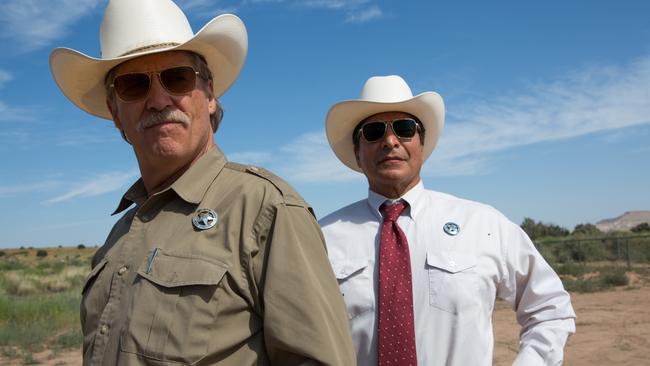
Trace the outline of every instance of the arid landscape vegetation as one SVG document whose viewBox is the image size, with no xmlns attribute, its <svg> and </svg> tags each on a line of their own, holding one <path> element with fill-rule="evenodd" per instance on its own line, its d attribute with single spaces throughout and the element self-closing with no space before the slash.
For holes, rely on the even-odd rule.
<svg viewBox="0 0 650 366">
<path fill-rule="evenodd" d="M 576 335 L 570 338 L 565 351 L 565 365 L 630 365 L 645 364 L 650 361 L 650 283 L 650 235 L 644 232 L 605 234 L 596 237 L 568 236 L 561 239 L 549 238 L 538 242 L 538 248 L 561 276 L 566 288 L 571 292 L 573 305 L 578 317 Z M 90 267 L 90 258 L 96 249 L 81 245 L 71 248 L 25 248 L 0 250 L 0 365 L 81 365 L 81 337 L 78 315 L 82 286 Z M 517 354 L 519 329 L 512 311 L 506 303 L 498 301 L 494 317 L 495 346 L 494 365 L 509 365 Z"/>
</svg>

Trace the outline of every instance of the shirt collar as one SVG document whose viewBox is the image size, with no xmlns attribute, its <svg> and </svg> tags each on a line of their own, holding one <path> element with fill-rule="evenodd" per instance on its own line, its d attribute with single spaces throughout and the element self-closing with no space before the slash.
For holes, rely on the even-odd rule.
<svg viewBox="0 0 650 366">
<path fill-rule="evenodd" d="M 197 204 L 200 203 L 210 185 L 226 164 L 226 159 L 222 151 L 216 145 L 201 157 L 168 188 L 158 193 L 161 194 L 171 189 L 182 199 L 189 203 Z M 134 203 L 138 206 L 142 205 L 148 198 L 142 179 L 140 178 L 131 186 L 123 196 L 117 208 L 113 213 L 113 216 L 129 207 Z"/>
<path fill-rule="evenodd" d="M 379 210 L 380 206 L 386 201 L 393 202 L 403 200 L 408 203 L 408 207 L 405 212 L 411 219 L 415 220 L 422 209 L 425 203 L 419 198 L 424 191 L 423 183 L 421 179 L 418 183 L 403 195 L 396 199 L 388 198 L 369 189 L 368 192 L 368 203 L 371 210 L 378 218 L 382 218 L 381 212 Z"/>
</svg>

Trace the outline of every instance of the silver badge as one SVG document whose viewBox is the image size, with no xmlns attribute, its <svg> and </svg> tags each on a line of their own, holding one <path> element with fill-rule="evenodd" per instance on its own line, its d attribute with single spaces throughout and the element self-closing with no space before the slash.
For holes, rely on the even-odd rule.
<svg viewBox="0 0 650 366">
<path fill-rule="evenodd" d="M 212 209 L 200 209 L 196 212 L 196 216 L 192 217 L 192 222 L 194 227 L 200 230 L 206 230 L 211 228 L 215 226 L 218 220 L 217 217 L 217 213 Z"/>
<path fill-rule="evenodd" d="M 447 222 L 443 227 L 444 232 L 449 235 L 454 236 L 456 235 L 460 232 L 460 228 L 458 224 L 451 222 Z"/>
</svg>

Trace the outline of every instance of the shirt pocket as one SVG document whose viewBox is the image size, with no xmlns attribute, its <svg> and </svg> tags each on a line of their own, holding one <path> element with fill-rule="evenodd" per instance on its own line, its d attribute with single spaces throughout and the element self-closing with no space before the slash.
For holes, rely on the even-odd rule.
<svg viewBox="0 0 650 366">
<path fill-rule="evenodd" d="M 373 310 L 375 301 L 372 274 L 368 259 L 348 259 L 339 261 L 332 261 L 332 267 L 347 308 L 348 318 L 352 319 L 368 311 Z"/>
<path fill-rule="evenodd" d="M 217 312 L 218 295 L 222 280 L 226 274 L 228 268 L 227 264 L 196 257 L 182 256 L 159 251 L 154 258 L 149 257 L 139 267 L 134 283 L 128 313 L 127 324 L 121 336 L 120 346 L 122 351 L 136 354 L 156 360 L 189 363 L 196 362 L 206 355 L 208 348 L 208 342 L 213 341 L 214 325 Z"/>
<path fill-rule="evenodd" d="M 478 311 L 479 298 L 478 277 L 476 271 L 476 267 L 477 261 L 475 256 L 453 252 L 435 252 L 433 253 L 427 253 L 426 266 L 428 271 L 429 281 L 429 302 L 431 306 L 455 315 L 464 314 L 471 315 L 473 312 Z"/>
</svg>

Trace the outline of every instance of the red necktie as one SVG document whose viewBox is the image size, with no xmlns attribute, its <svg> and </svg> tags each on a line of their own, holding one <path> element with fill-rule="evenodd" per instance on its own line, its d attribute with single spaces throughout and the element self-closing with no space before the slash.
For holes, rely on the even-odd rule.
<svg viewBox="0 0 650 366">
<path fill-rule="evenodd" d="M 378 358 L 380 366 L 408 365 L 417 366 L 417 360 L 415 340 L 413 304 L 410 260 L 408 244 L 406 237 L 395 221 L 407 205 L 404 201 L 391 205 L 383 204 L 380 209 L 383 216 L 381 235 L 379 261 L 379 317 L 378 340 Z"/>
</svg>

